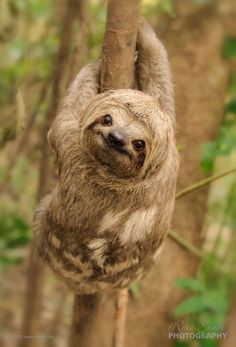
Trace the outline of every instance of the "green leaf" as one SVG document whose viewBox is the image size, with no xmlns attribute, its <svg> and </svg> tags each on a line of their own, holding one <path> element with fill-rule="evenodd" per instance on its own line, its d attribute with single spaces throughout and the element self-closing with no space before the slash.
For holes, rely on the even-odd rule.
<svg viewBox="0 0 236 347">
<path fill-rule="evenodd" d="M 223 54 L 225 58 L 225 59 L 230 60 L 236 58 L 236 38 L 234 37 L 226 37 L 225 42 L 224 40 Z"/>
<path fill-rule="evenodd" d="M 231 186 L 230 192 L 231 190 L 229 203 L 228 210 L 228 219 L 226 220 L 226 224 L 230 226 L 232 229 L 236 229 L 236 193 L 236 182 L 234 182 Z"/>
<path fill-rule="evenodd" d="M 32 18 L 37 19 L 42 17 L 46 18 L 48 17 L 50 12 L 50 8 L 48 0 L 30 0 L 30 5 L 29 7 Z"/>
<path fill-rule="evenodd" d="M 29 226 L 24 219 L 13 211 L 5 209 L 2 209 L 0 216 L 0 249 L 1 253 L 0 258 L 0 266 L 3 267 L 7 265 L 15 264 L 19 263 L 22 259 L 22 257 L 18 257 L 11 253 L 12 250 L 17 249 L 27 244 L 31 237 L 30 230 Z"/>
<path fill-rule="evenodd" d="M 173 15 L 174 10 L 173 9 L 173 5 L 172 0 L 162 0 L 160 3 L 160 7 L 163 12 L 169 15 Z"/>
<path fill-rule="evenodd" d="M 219 290 L 209 290 L 207 294 L 207 298 L 208 308 L 217 313 L 217 312 L 222 313 L 226 312 L 228 305 L 228 301 L 226 296 L 225 293 Z"/>
<path fill-rule="evenodd" d="M 137 282 L 133 282 L 130 286 L 129 289 L 130 291 L 134 296 L 135 297 L 137 298 L 139 296 L 140 290 L 141 287 L 140 282 L 136 281 Z"/>
<path fill-rule="evenodd" d="M 190 346 L 189 342 L 181 340 L 177 340 L 177 342 L 176 340 L 174 346 L 177 347 L 190 347 Z"/>
<path fill-rule="evenodd" d="M 216 156 L 217 152 L 217 146 L 215 142 L 211 142 L 203 145 L 202 155 L 201 166 L 203 170 L 207 172 L 212 171 L 214 164 L 214 160 Z"/>
<path fill-rule="evenodd" d="M 200 280 L 192 278 L 178 278 L 176 281 L 176 285 L 180 288 L 187 289 L 199 292 L 204 292 L 206 290 L 205 286 Z"/>
<path fill-rule="evenodd" d="M 22 261 L 23 260 L 22 257 L 12 257 L 4 256 L 0 256 L 0 269 L 2 266 L 2 268 L 8 265 L 13 265 L 20 264 Z"/>
<path fill-rule="evenodd" d="M 193 3 L 200 4 L 204 4 L 209 2 L 209 0 L 192 0 Z"/>
<path fill-rule="evenodd" d="M 228 113 L 232 113 L 236 115 L 236 99 L 232 100 L 226 105 L 225 112 Z"/>
<path fill-rule="evenodd" d="M 233 95 L 231 96 L 235 97 L 236 91 L 236 73 L 233 73 L 231 77 L 229 88 L 229 91 L 228 91 L 230 95 Z"/>
<path fill-rule="evenodd" d="M 175 314 L 177 317 L 180 316 L 187 314 L 197 313 L 202 311 L 208 308 L 207 300 L 202 296 L 194 296 L 185 300 L 178 305 L 175 310 Z"/>
<path fill-rule="evenodd" d="M 219 345 L 219 340 L 213 339 L 203 339 L 199 341 L 200 343 L 200 347 L 218 347 Z"/>
</svg>

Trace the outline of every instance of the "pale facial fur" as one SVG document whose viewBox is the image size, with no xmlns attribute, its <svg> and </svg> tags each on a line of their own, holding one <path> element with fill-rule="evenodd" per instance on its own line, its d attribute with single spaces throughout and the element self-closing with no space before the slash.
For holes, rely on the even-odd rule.
<svg viewBox="0 0 236 347">
<path fill-rule="evenodd" d="M 153 98 L 138 91 L 130 90 L 124 90 L 120 91 L 111 91 L 95 97 L 87 104 L 82 112 L 80 125 L 82 150 L 86 152 L 88 159 L 92 156 L 95 161 L 98 160 L 108 175 L 116 176 L 120 178 L 129 178 L 137 176 L 141 177 L 145 175 L 155 166 L 154 170 L 162 165 L 168 152 L 169 140 L 172 131 L 171 124 L 167 116 L 162 113 L 158 104 Z M 104 119 L 110 120 L 110 124 L 104 124 Z M 135 144 L 139 144 L 140 148 L 136 148 Z"/>
</svg>

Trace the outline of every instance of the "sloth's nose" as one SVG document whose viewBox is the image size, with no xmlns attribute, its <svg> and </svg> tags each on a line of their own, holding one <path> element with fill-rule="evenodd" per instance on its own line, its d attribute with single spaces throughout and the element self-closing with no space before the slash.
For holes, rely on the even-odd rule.
<svg viewBox="0 0 236 347">
<path fill-rule="evenodd" d="M 124 138 L 122 134 L 115 130 L 114 130 L 110 132 L 109 132 L 108 136 L 108 140 L 111 146 L 118 148 L 122 148 L 125 144 Z"/>
</svg>

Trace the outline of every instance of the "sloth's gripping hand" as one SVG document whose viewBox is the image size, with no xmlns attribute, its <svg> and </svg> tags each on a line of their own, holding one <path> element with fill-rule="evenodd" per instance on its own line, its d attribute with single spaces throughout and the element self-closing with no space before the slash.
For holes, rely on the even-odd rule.
<svg viewBox="0 0 236 347">
<path fill-rule="evenodd" d="M 48 134 L 48 141 L 51 148 L 56 152 L 59 157 L 66 155 L 67 152 L 72 140 L 79 131 L 79 127 L 80 115 L 84 106 L 88 101 L 99 93 L 99 88 L 100 60 L 92 64 L 89 64 L 83 67 L 75 79 L 71 84 L 63 101 L 60 110 L 52 124 Z"/>
<path fill-rule="evenodd" d="M 156 36 L 150 25 L 142 18 L 140 18 L 138 33 L 137 46 L 138 53 L 137 68 L 138 88 L 145 93 L 150 95 L 157 99 L 162 109 L 171 119 L 174 123 L 175 119 L 174 100 L 174 95 L 171 75 L 167 53 L 165 48 L 161 42 Z"/>
</svg>

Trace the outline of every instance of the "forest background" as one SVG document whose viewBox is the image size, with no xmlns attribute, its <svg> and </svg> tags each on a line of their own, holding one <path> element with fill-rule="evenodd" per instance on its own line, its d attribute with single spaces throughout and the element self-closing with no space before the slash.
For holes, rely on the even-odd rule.
<svg viewBox="0 0 236 347">
<path fill-rule="evenodd" d="M 25 298 L 29 271 L 32 215 L 40 197 L 52 187 L 56 174 L 54 168 L 55 159 L 48 149 L 46 141 L 46 133 L 66 87 L 83 65 L 97 59 L 101 54 L 106 14 L 106 1 L 98 0 L 59 1 L 45 0 L 1 0 L 0 5 L 0 204 L 0 344 L 5 347 L 17 345 L 22 330 L 24 313 L 30 315 Z M 126 333 L 126 346 L 138 346 L 217 347 L 229 343 L 218 338 L 186 339 L 172 340 L 169 335 L 170 331 L 213 332 L 230 331 L 230 327 L 236 324 L 235 314 L 236 222 L 236 175 L 232 173 L 177 199 L 172 229 L 159 263 L 144 280 L 131 286 Z M 176 96 L 177 138 L 181 161 L 178 192 L 205 178 L 236 168 L 236 3 L 232 0 L 142 0 L 142 12 L 167 47 L 173 74 Z M 36 342 L 41 346 L 65 346 L 70 326 L 73 296 L 48 270 L 44 268 L 40 300 L 36 309 L 41 313 L 36 316 L 38 334 L 49 337 Z M 114 298 L 111 294 L 104 299 L 102 312 L 94 333 L 94 346 L 110 346 L 113 324 Z M 229 333 L 231 341 L 227 346 L 236 346 L 236 337 Z M 36 277 L 31 274 L 33 284 Z"/>
</svg>

